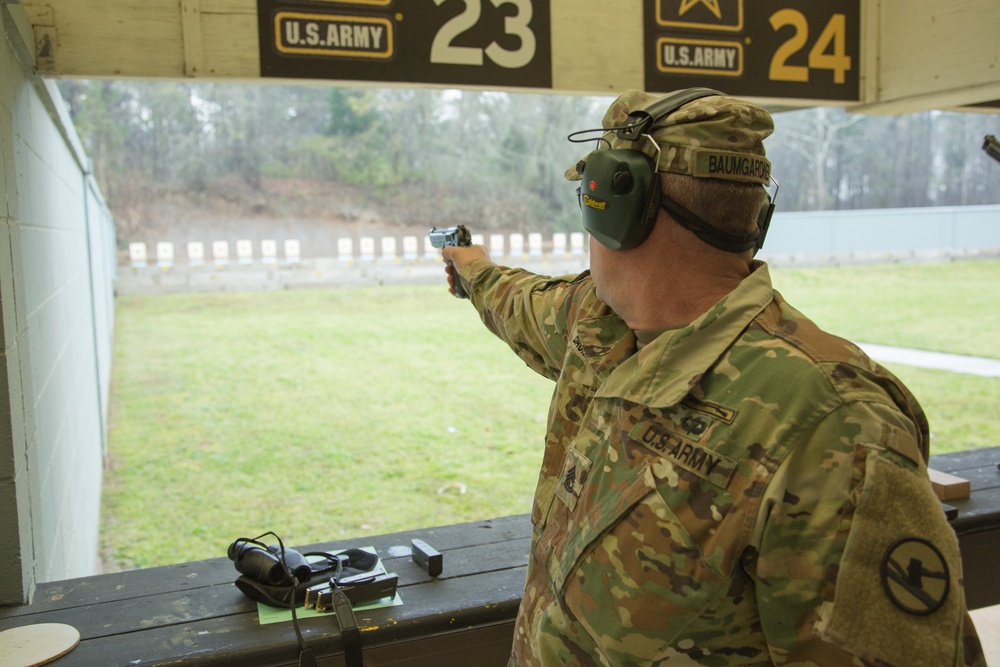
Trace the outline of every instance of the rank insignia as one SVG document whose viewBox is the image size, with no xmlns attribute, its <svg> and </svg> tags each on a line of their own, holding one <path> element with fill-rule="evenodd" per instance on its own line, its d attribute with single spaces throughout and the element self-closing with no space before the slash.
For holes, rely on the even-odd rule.
<svg viewBox="0 0 1000 667">
<path fill-rule="evenodd" d="M 556 489 L 556 494 L 567 506 L 572 511 L 575 507 L 576 503 L 580 496 L 590 468 L 590 460 L 580 453 L 572 449 L 567 452 L 560 477 L 559 483 Z"/>
</svg>

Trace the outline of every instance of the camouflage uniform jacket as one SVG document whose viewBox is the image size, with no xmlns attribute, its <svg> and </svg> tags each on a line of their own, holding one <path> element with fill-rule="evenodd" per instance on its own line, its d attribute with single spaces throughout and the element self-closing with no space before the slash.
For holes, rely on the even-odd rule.
<svg viewBox="0 0 1000 667">
<path fill-rule="evenodd" d="M 557 383 L 549 414 L 545 450 L 532 510 L 533 536 L 523 599 L 516 624 L 511 665 L 942 665 L 986 664 L 965 607 L 957 542 L 927 481 L 928 432 L 924 413 L 907 389 L 850 343 L 822 332 L 773 291 L 766 265 L 759 263 L 742 285 L 687 327 L 663 334 L 639 350 L 635 333 L 596 296 L 588 271 L 576 277 L 550 278 L 477 260 L 462 268 L 462 278 L 483 321 L 533 369 Z"/>
</svg>

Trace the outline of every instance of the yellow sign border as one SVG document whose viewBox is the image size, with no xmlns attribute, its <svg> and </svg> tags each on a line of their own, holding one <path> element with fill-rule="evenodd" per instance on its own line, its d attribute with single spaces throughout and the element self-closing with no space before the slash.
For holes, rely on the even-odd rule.
<svg viewBox="0 0 1000 667">
<path fill-rule="evenodd" d="M 391 19 L 380 17 L 368 17 L 349 15 L 317 14 L 289 11 L 282 11 L 275 14 L 274 21 L 275 48 L 282 54 L 299 54 L 323 56 L 380 59 L 384 60 L 389 59 L 394 55 L 394 44 Z M 288 18 L 319 21 L 379 24 L 383 24 L 386 28 L 387 51 L 378 53 L 360 51 L 309 47 L 287 47 L 282 44 L 281 35 L 281 21 Z"/>
<path fill-rule="evenodd" d="M 728 76 L 733 77 L 743 75 L 744 59 L 743 44 L 735 41 L 692 39 L 684 39 L 668 37 L 660 37 L 656 43 L 657 69 L 663 73 L 704 74 L 714 76 Z M 739 69 L 732 71 L 728 70 L 676 67 L 668 67 L 662 64 L 662 47 L 664 43 L 735 47 L 738 51 Z"/>
<path fill-rule="evenodd" d="M 313 1 L 330 3 L 359 5 L 378 6 L 389 6 L 394 0 L 315 0 Z"/>
<path fill-rule="evenodd" d="M 716 24 L 690 23 L 677 21 L 661 21 L 660 17 L 663 0 L 656 0 L 655 11 L 655 19 L 658 25 L 665 27 L 732 32 L 739 32 L 743 30 L 744 26 L 744 7 L 743 0 L 737 0 L 738 8 L 738 21 L 736 26 L 727 26 Z"/>
</svg>

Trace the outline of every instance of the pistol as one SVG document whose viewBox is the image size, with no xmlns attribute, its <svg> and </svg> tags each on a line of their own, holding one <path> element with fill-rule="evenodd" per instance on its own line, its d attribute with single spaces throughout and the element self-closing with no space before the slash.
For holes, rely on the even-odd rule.
<svg viewBox="0 0 1000 667">
<path fill-rule="evenodd" d="M 999 162 L 1000 162 L 1000 143 L 995 136 L 986 134 L 982 148 L 986 153 Z"/>
<path fill-rule="evenodd" d="M 450 246 L 471 246 L 471 234 L 466 226 L 462 225 L 446 228 L 432 228 L 429 233 L 429 237 L 431 244 L 434 248 L 442 248 Z M 455 286 L 455 296 L 459 298 L 468 298 L 468 294 L 465 291 L 457 271 L 455 271 L 453 263 L 449 262 L 453 269 L 453 274 Z"/>
</svg>

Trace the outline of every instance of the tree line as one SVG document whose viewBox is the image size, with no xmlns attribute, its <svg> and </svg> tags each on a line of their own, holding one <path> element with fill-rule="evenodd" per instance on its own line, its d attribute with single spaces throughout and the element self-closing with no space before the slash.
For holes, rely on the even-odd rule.
<svg viewBox="0 0 1000 667">
<path fill-rule="evenodd" d="M 145 206 L 168 192 L 203 192 L 215 183 L 237 181 L 253 192 L 264 191 L 266 179 L 309 179 L 347 186 L 401 225 L 453 224 L 474 221 L 478 229 L 574 231 L 579 226 L 572 187 L 562 173 L 593 147 L 566 141 L 570 132 L 598 126 L 611 97 L 421 89 L 208 83 L 65 80 L 58 82 L 119 228 L 122 244 L 142 228 Z M 832 108 L 775 112 L 776 133 L 764 143 L 781 187 L 779 205 L 782 211 L 987 204 L 999 203 L 1000 166 L 980 150 L 985 134 L 1000 134 L 1000 118 L 991 114 L 927 112 L 897 117 L 856 115 Z M 350 217 L 352 210 L 330 212 Z M 358 205 L 344 201 L 345 210 Z"/>
</svg>

